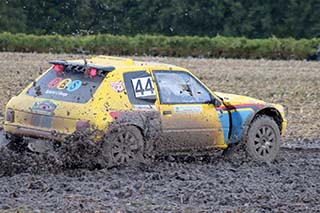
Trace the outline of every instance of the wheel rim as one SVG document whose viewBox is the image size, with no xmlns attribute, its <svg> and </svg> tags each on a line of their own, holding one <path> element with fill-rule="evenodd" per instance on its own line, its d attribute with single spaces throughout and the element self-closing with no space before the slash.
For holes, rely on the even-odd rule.
<svg viewBox="0 0 320 213">
<path fill-rule="evenodd" d="M 127 164 L 135 160 L 137 152 L 139 151 L 138 141 L 136 137 L 131 133 L 128 131 L 124 131 L 126 132 L 121 132 L 115 137 L 114 142 L 111 148 L 111 153 L 113 161 L 118 164 Z"/>
<path fill-rule="evenodd" d="M 254 140 L 254 149 L 257 154 L 262 157 L 266 157 L 272 154 L 275 148 L 276 136 L 276 134 L 273 128 L 269 126 L 261 126 L 256 133 Z"/>
</svg>

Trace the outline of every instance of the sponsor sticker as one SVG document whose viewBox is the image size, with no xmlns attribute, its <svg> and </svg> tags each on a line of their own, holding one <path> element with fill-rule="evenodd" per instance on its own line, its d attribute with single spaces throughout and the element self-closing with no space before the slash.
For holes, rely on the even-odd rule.
<svg viewBox="0 0 320 213">
<path fill-rule="evenodd" d="M 50 89 L 67 90 L 68 92 L 72 92 L 78 90 L 82 85 L 82 81 L 80 80 L 73 80 L 69 78 L 63 79 L 59 77 L 52 80 L 48 83 L 48 88 Z"/>
<path fill-rule="evenodd" d="M 156 109 L 155 105 L 134 105 L 135 109 L 148 110 L 156 110 Z"/>
<path fill-rule="evenodd" d="M 66 93 L 62 91 L 47 90 L 44 92 L 49 95 L 53 95 L 65 97 L 68 96 L 68 93 Z"/>
<path fill-rule="evenodd" d="M 55 110 L 57 106 L 58 105 L 49 100 L 45 100 L 47 101 L 43 101 L 35 102 L 36 103 L 32 106 L 31 110 L 34 112 L 39 112 L 47 114 L 52 115 Z"/>
<path fill-rule="evenodd" d="M 202 106 L 174 106 L 174 112 L 179 113 L 200 113 L 204 110 L 202 110 Z"/>
<path fill-rule="evenodd" d="M 63 80 L 57 85 L 57 89 L 62 90 L 64 90 L 72 81 L 72 79 L 68 78 Z"/>
<path fill-rule="evenodd" d="M 118 81 L 120 82 L 111 82 L 111 85 L 114 91 L 119 92 L 125 91 L 123 90 L 125 89 L 123 84 L 122 81 Z"/>
<path fill-rule="evenodd" d="M 82 81 L 80 80 L 75 80 L 73 81 L 67 86 L 66 90 L 70 92 L 72 92 L 78 90 L 82 85 Z"/>
<path fill-rule="evenodd" d="M 48 88 L 56 88 L 59 83 L 64 79 L 61 78 L 55 78 L 48 83 Z"/>
</svg>

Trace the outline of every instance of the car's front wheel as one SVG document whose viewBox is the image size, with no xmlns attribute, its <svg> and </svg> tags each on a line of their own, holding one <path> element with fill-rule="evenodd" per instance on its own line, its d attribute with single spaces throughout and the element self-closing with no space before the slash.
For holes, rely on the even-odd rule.
<svg viewBox="0 0 320 213">
<path fill-rule="evenodd" d="M 259 162 L 270 162 L 274 160 L 279 151 L 280 147 L 280 132 L 278 126 L 274 120 L 268 116 L 263 115 L 254 119 L 250 126 L 246 143 L 246 149 L 249 155 L 255 160 Z"/>
<path fill-rule="evenodd" d="M 108 134 L 104 141 L 102 145 L 103 154 L 106 158 L 108 165 L 111 166 L 125 165 L 126 166 L 134 165 L 138 163 L 144 162 L 144 142 L 143 137 L 140 130 L 133 126 L 126 126 Z"/>
</svg>

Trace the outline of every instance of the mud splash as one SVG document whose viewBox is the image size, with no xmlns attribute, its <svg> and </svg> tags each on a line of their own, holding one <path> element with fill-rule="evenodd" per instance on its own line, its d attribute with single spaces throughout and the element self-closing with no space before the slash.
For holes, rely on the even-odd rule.
<svg viewBox="0 0 320 213">
<path fill-rule="evenodd" d="M 28 173 L 36 175 L 40 174 L 49 173 L 56 174 L 66 170 L 85 169 L 91 170 L 95 169 L 99 169 L 107 167 L 107 163 L 103 158 L 101 147 L 78 135 L 73 137 L 56 147 L 54 151 L 52 150 L 42 153 L 37 153 L 27 150 L 20 152 L 13 151 L 9 149 L 4 145 L 0 146 L 0 176 L 11 176 L 22 173 Z"/>
</svg>

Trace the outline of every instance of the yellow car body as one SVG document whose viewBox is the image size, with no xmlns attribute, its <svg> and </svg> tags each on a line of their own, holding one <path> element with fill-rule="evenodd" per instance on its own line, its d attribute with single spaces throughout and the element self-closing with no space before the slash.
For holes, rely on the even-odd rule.
<svg viewBox="0 0 320 213">
<path fill-rule="evenodd" d="M 246 139 L 246 134 L 251 121 L 258 115 L 264 114 L 273 118 L 278 125 L 280 133 L 284 134 L 286 123 L 284 109 L 281 105 L 271 104 L 255 99 L 243 96 L 214 92 L 207 87 L 189 71 L 177 66 L 157 63 L 136 61 L 129 59 L 104 56 L 98 56 L 87 60 L 65 61 L 54 61 L 52 66 L 17 96 L 12 98 L 6 106 L 4 129 L 7 134 L 22 136 L 47 138 L 59 141 L 63 141 L 65 137 L 83 129 L 98 130 L 95 137 L 97 141 L 105 136 L 108 131 L 115 126 L 128 125 L 136 126 L 142 131 L 144 138 L 152 138 L 152 134 L 160 134 L 162 139 L 159 146 L 166 150 L 180 150 L 183 146 L 186 150 L 191 149 L 227 148 L 230 144 L 234 144 Z M 65 66 L 71 69 L 79 69 L 81 74 L 75 74 L 75 78 L 65 76 L 57 71 L 59 66 Z M 100 83 L 91 88 L 85 86 L 96 84 L 94 80 L 99 77 Z M 73 98 L 73 92 L 80 85 L 80 91 Z M 104 74 L 97 77 L 99 69 L 106 70 Z M 42 82 L 40 81 L 50 75 L 52 79 Z M 179 94 L 184 98 L 179 100 Z M 178 84 L 185 81 L 187 84 Z"/>
</svg>

